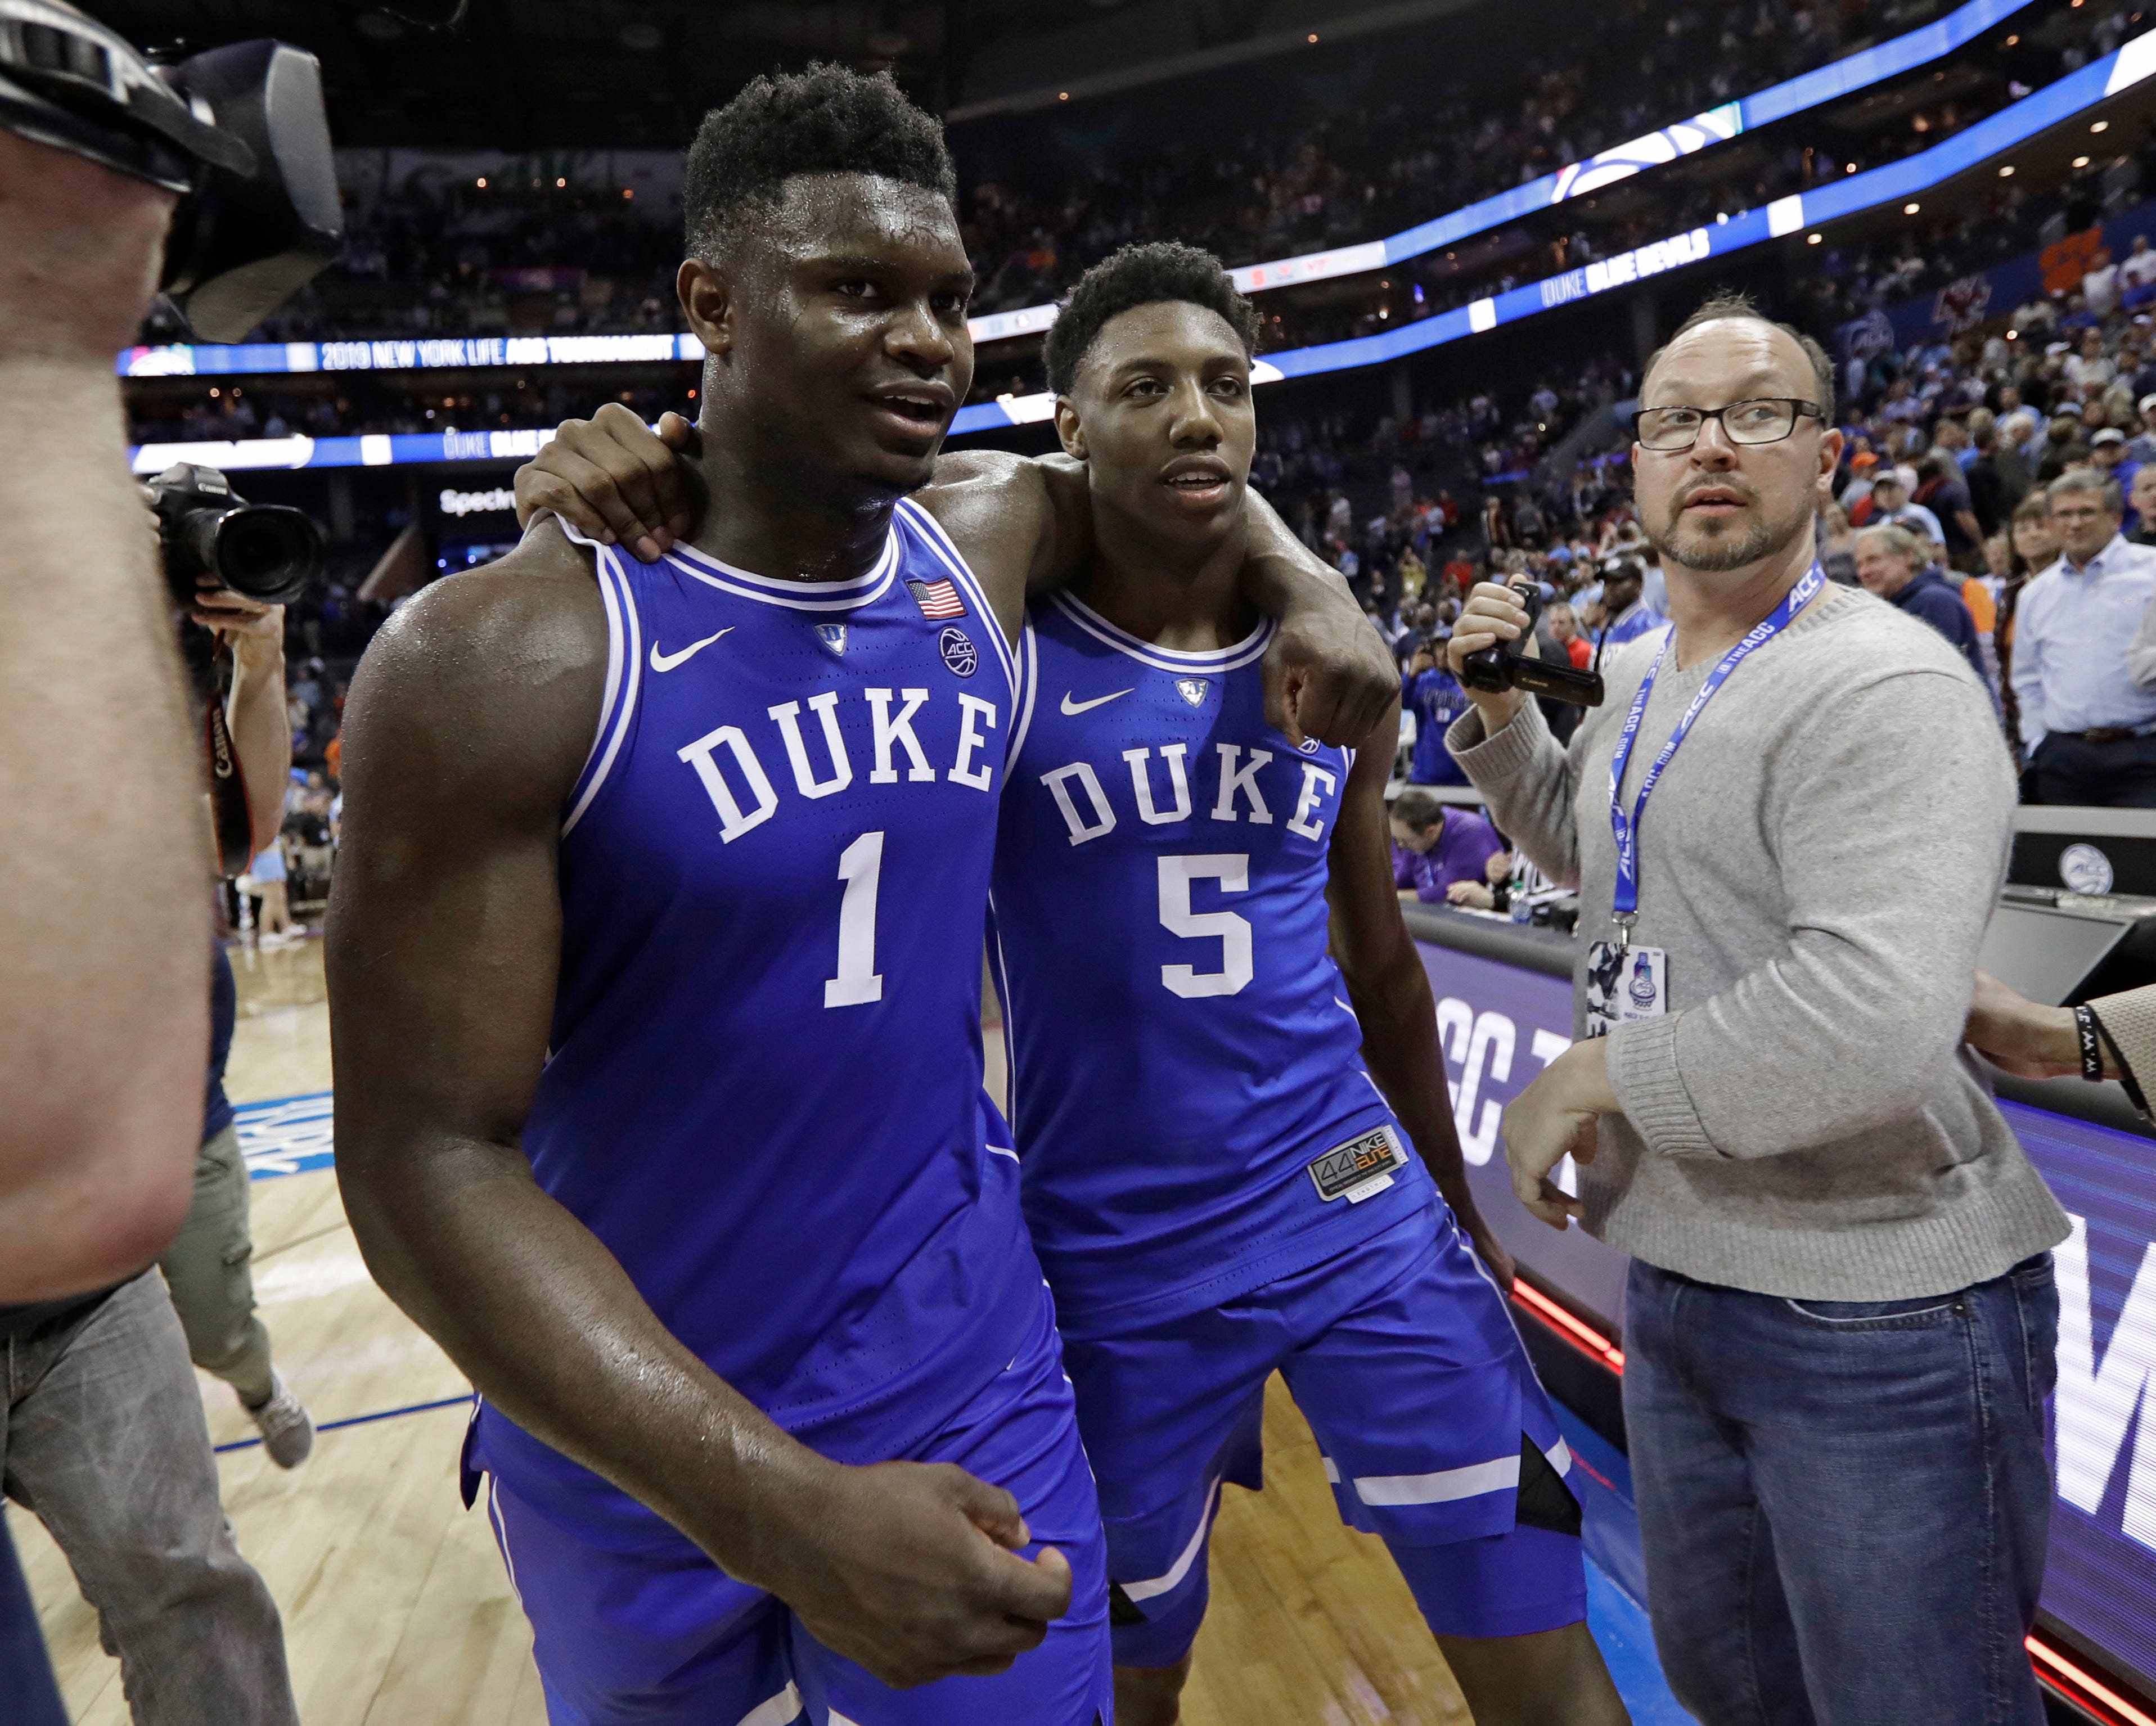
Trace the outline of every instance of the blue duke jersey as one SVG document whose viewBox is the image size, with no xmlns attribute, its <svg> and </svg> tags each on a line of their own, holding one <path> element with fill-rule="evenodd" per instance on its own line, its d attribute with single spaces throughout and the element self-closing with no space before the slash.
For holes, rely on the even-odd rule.
<svg viewBox="0 0 2156 1726">
<path fill-rule="evenodd" d="M 1401 1220 L 1427 1199 L 1430 1181 L 1361 1062 L 1361 1032 L 1327 945 L 1328 849 L 1353 756 L 1311 743 L 1302 753 L 1265 721 L 1261 666 L 1270 623 L 1235 648 L 1209 653 L 1163 650 L 1128 634 L 1066 595 L 1038 607 L 1024 637 L 1025 697 L 1004 796 L 991 902 L 996 978 L 1005 1006 L 1026 1216 L 1067 1335 L 1092 1334 L 1201 1309 L 1310 1264 Z"/>
<path fill-rule="evenodd" d="M 858 581 L 815 584 L 757 576 L 684 549 L 648 568 L 608 549 L 596 556 L 611 634 L 602 724 L 565 814 L 559 855 L 561 958 L 550 1052 L 521 1141 L 540 1184 L 609 1247 L 667 1328 L 737 1390 L 824 1453 L 853 1462 L 893 1454 L 935 1428 L 1009 1363 L 1040 1316 L 1041 1277 L 1021 1226 L 1015 1156 L 981 1086 L 980 946 L 1004 760 L 1019 686 L 1015 660 L 973 576 L 925 511 L 901 502 L 879 563 Z M 479 1417 L 476 1457 L 526 1498 L 592 1539 L 624 1546 L 671 1535 L 651 1513 L 486 1408 Z"/>
</svg>

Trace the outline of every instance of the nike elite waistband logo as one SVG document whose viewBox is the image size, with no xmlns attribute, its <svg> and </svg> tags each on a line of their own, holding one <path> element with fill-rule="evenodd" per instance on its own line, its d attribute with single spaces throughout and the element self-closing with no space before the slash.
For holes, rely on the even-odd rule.
<svg viewBox="0 0 2156 1726">
<path fill-rule="evenodd" d="M 663 673 L 678 667 L 703 648 L 714 643 L 737 626 L 730 626 L 695 643 L 673 654 L 662 653 L 657 643 L 654 643 L 649 657 L 649 665 L 654 673 Z"/>
<path fill-rule="evenodd" d="M 1061 702 L 1061 711 L 1066 716 L 1075 716 L 1133 692 L 1132 689 L 1127 689 L 1082 702 L 1073 702 L 1071 692 L 1065 692 Z"/>
</svg>

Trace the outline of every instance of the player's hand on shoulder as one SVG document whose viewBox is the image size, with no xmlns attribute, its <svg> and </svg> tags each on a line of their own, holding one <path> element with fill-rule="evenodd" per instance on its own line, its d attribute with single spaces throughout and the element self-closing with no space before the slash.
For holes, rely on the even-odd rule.
<svg viewBox="0 0 2156 1726">
<path fill-rule="evenodd" d="M 696 428 L 678 412 L 662 415 L 656 433 L 625 405 L 608 402 L 589 419 L 567 419 L 534 459 L 518 470 L 515 483 L 519 525 L 527 525 L 539 510 L 550 511 L 591 540 L 623 545 L 647 563 L 692 534 L 701 515 L 704 499 L 696 474 L 680 453 L 690 447 Z"/>
<path fill-rule="evenodd" d="M 1030 1562 L 1018 1554 L 1029 1536 L 1014 1497 L 949 1464 L 886 1463 L 832 1469 L 808 1517 L 774 1557 L 776 1575 L 763 1584 L 786 1602 L 819 1641 L 896 1688 L 911 1688 L 951 1676 L 998 1673 L 1043 1641 L 1049 1624 L 1069 1610 L 1072 1581 L 1067 1560 L 1050 1547 Z"/>
<path fill-rule="evenodd" d="M 1263 663 L 1267 721 L 1299 745 L 1307 739 L 1342 748 L 1364 745 L 1400 694 L 1400 674 L 1389 648 L 1346 592 L 1328 590 L 1281 619 Z"/>
</svg>

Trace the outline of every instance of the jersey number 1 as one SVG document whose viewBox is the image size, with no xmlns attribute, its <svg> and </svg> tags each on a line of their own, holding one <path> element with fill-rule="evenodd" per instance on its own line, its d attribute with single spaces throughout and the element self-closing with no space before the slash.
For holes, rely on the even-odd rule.
<svg viewBox="0 0 2156 1726">
<path fill-rule="evenodd" d="M 837 974 L 824 983 L 824 1005 L 828 1008 L 876 1002 L 881 1000 L 883 979 L 875 971 L 876 910 L 885 832 L 880 830 L 863 833 L 844 851 L 839 863 L 838 877 L 845 885 L 839 911 Z"/>
<path fill-rule="evenodd" d="M 1191 883 L 1195 880 L 1216 880 L 1222 893 L 1241 893 L 1249 890 L 1247 854 L 1160 856 L 1158 860 L 1160 924 L 1181 938 L 1216 938 L 1221 944 L 1221 966 L 1218 971 L 1201 972 L 1188 963 L 1162 965 L 1161 981 L 1168 991 L 1185 999 L 1236 995 L 1254 976 L 1252 928 L 1245 919 L 1229 912 L 1194 913 L 1191 905 Z"/>
</svg>

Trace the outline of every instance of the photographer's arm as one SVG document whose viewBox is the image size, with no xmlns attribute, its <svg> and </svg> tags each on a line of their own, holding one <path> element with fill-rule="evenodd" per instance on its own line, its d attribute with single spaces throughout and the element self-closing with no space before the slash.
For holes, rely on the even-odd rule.
<svg viewBox="0 0 2156 1726">
<path fill-rule="evenodd" d="M 435 585 L 400 611 L 369 649 L 346 707 L 345 842 L 333 889 L 326 953 L 336 1074 L 336 1164 L 350 1223 L 372 1275 L 505 1416 L 665 1517 L 733 1575 L 777 1594 L 822 1641 L 897 1683 L 1004 1667 L 1068 1606 L 1069 1571 L 1058 1555 L 1028 1563 L 1009 1551 L 1027 1538 L 1010 1496 L 947 1467 L 839 1467 L 784 1434 L 668 1331 L 604 1244 L 536 1181 L 520 1138 L 547 1048 L 561 938 L 557 855 L 561 812 L 595 730 L 608 646 L 601 599 L 588 566 L 550 524 L 495 566 Z"/>
<path fill-rule="evenodd" d="M 0 130 L 0 519 L 8 524 L 3 579 L 14 613 L 0 646 L 0 950 L 9 982 L 0 1001 L 0 1303 L 51 1299 L 106 1285 L 141 1270 L 167 1242 L 187 1213 L 201 1119 L 209 934 L 201 831 L 201 772 L 188 750 L 182 688 L 162 590 L 124 457 L 126 438 L 112 356 L 132 338 L 154 282 L 170 197 L 78 158 Z"/>
<path fill-rule="evenodd" d="M 234 678 L 226 704 L 227 722 L 248 791 L 253 849 L 257 854 L 275 843 L 281 827 L 292 758 L 291 730 L 286 704 L 284 647 L 284 607 L 264 604 L 213 585 L 203 588 L 192 616 L 195 622 L 215 631 L 230 648 Z"/>
</svg>

